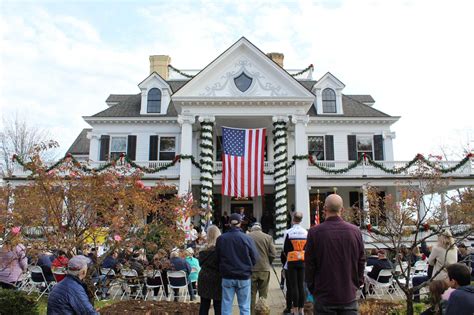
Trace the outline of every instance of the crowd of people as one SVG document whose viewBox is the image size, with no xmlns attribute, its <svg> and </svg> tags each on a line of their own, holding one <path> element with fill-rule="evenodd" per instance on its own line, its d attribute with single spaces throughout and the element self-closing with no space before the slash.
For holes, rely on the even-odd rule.
<svg viewBox="0 0 474 315">
<path fill-rule="evenodd" d="M 34 263 L 40 267 L 47 283 L 54 282 L 48 298 L 48 314 L 76 313 L 81 314 L 97 314 L 91 300 L 98 297 L 109 298 L 112 293 L 108 285 L 124 270 L 133 270 L 138 280 L 130 291 L 137 296 L 154 298 L 161 294 L 178 300 L 178 289 L 169 292 L 168 273 L 182 270 L 186 276 L 187 292 L 191 301 L 200 300 L 200 314 L 208 314 L 212 306 L 215 314 L 232 314 L 233 302 L 236 296 L 240 314 L 254 314 L 257 297 L 267 299 L 273 260 L 277 257 L 273 239 L 268 233 L 269 224 L 257 222 L 241 211 L 228 216 L 224 214 L 220 227 L 213 225 L 208 226 L 206 232 L 199 232 L 191 225 L 185 247 L 168 251 L 160 249 L 150 258 L 143 249 L 127 248 L 121 251 L 112 251 L 100 257 L 97 248 L 90 248 L 68 259 L 66 250 L 41 253 L 34 262 L 29 261 L 24 245 L 5 242 L 0 250 L 0 287 L 15 290 L 18 281 L 26 271 L 29 263 Z M 286 308 L 284 312 L 288 314 L 303 314 L 306 300 L 312 300 L 315 314 L 358 314 L 359 290 L 371 293 L 373 280 L 381 283 L 390 281 L 391 275 L 385 279 L 379 276 L 382 270 L 393 270 L 398 263 L 413 267 L 422 260 L 429 267 L 426 274 L 417 275 L 412 279 L 414 288 L 428 280 L 431 304 L 424 314 L 474 314 L 474 287 L 470 285 L 474 275 L 472 268 L 474 253 L 462 244 L 455 246 L 453 236 L 447 231 L 440 234 L 437 245 L 430 248 L 424 242 L 420 248 L 410 249 L 402 246 L 398 252 L 390 252 L 384 249 L 373 249 L 366 255 L 362 234 L 358 227 L 342 220 L 343 200 L 338 194 L 332 194 L 326 198 L 324 208 L 325 221 L 307 230 L 301 226 L 303 214 L 295 210 L 292 216 L 292 226 L 285 232 L 281 257 L 284 281 L 286 285 Z M 97 291 L 92 296 L 85 280 L 90 275 Z M 419 299 L 419 292 L 415 292 L 415 298 Z"/>
</svg>

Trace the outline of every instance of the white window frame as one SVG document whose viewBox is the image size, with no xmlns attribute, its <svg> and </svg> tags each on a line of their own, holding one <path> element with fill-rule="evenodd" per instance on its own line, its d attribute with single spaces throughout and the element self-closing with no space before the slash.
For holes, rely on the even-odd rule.
<svg viewBox="0 0 474 315">
<path fill-rule="evenodd" d="M 316 160 L 319 161 L 326 161 L 326 150 L 325 135 L 319 134 L 308 134 L 307 136 L 307 140 L 308 154 L 310 153 L 309 150 L 309 138 L 312 137 L 322 137 L 323 141 L 323 151 L 324 159 L 322 160 Z"/>
<path fill-rule="evenodd" d="M 114 152 L 127 154 L 128 144 L 128 135 L 110 135 L 109 153 L 109 159 L 111 160 L 113 159 L 112 154 Z M 114 137 L 115 139 L 120 138 L 125 138 L 125 151 L 112 151 L 112 145 Z"/>
<path fill-rule="evenodd" d="M 172 161 L 172 159 L 170 160 L 164 160 L 160 159 L 161 145 L 161 138 L 174 138 L 175 140 L 175 149 L 174 147 L 175 158 L 178 153 L 177 151 L 178 143 L 177 135 L 173 134 L 162 134 L 158 135 L 158 150 L 157 155 L 158 161 Z M 172 151 L 168 151 L 166 152 L 170 152 Z"/>
<path fill-rule="evenodd" d="M 356 136 L 356 146 L 357 158 L 359 158 L 359 152 L 363 154 L 365 152 L 365 153 L 369 152 L 371 153 L 370 158 L 373 159 L 374 159 L 374 142 L 373 135 L 369 134 L 359 134 L 357 135 Z M 371 151 L 364 151 L 360 151 L 358 146 L 359 138 L 366 138 L 370 139 L 371 145 Z"/>
</svg>

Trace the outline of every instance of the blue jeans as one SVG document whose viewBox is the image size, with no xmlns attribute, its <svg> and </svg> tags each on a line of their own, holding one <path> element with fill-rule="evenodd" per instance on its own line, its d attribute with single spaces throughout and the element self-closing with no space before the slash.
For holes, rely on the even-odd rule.
<svg viewBox="0 0 474 315">
<path fill-rule="evenodd" d="M 230 279 L 226 279 L 222 278 L 222 315 L 232 315 L 232 309 L 234 294 L 236 294 L 240 311 L 240 315 L 250 315 L 251 289 L 251 279 L 244 280 Z"/>
</svg>

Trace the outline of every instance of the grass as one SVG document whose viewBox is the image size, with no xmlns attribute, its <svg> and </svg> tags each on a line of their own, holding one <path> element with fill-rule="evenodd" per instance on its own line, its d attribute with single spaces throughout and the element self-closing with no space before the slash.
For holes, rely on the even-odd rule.
<svg viewBox="0 0 474 315">
<path fill-rule="evenodd" d="M 46 315 L 47 313 L 47 297 L 45 297 L 43 296 L 38 302 L 38 310 L 40 315 Z M 94 306 L 97 309 L 110 305 L 120 300 L 105 300 L 103 301 L 95 301 Z"/>
</svg>

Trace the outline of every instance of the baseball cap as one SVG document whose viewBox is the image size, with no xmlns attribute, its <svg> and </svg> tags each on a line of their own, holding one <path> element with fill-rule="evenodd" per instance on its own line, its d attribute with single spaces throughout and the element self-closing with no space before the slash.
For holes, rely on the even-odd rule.
<svg viewBox="0 0 474 315">
<path fill-rule="evenodd" d="M 240 223 L 242 219 L 240 214 L 238 213 L 232 213 L 230 216 L 230 222 L 232 225 L 236 225 Z"/>
<path fill-rule="evenodd" d="M 87 267 L 90 260 L 86 257 L 82 255 L 77 255 L 70 259 L 68 263 L 68 269 L 77 271 Z"/>
</svg>

